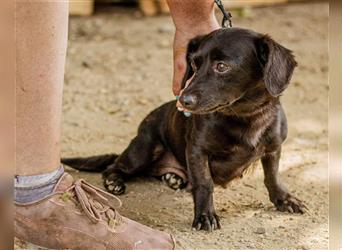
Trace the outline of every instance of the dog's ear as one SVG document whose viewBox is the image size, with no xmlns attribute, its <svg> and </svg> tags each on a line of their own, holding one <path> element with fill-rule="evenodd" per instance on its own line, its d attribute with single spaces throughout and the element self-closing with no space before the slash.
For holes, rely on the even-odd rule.
<svg viewBox="0 0 342 250">
<path fill-rule="evenodd" d="M 194 72 L 191 65 L 190 55 L 196 51 L 199 47 L 202 40 L 203 40 L 204 36 L 197 36 L 189 41 L 187 48 L 186 57 L 186 69 L 181 85 L 181 89 L 183 89 L 184 88 L 187 81 L 188 80 L 191 78 L 194 73 Z"/>
<path fill-rule="evenodd" d="M 270 36 L 265 35 L 258 39 L 257 46 L 257 50 L 258 58 L 262 66 L 263 70 L 263 76 L 266 88 L 271 95 L 276 97 L 280 95 L 287 87 L 291 79 L 294 69 L 297 65 L 297 64 L 291 51 L 282 46 L 269 37 Z"/>
</svg>

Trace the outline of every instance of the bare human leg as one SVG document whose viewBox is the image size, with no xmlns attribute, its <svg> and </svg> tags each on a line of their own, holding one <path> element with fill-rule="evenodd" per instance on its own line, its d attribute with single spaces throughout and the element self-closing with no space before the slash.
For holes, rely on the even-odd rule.
<svg viewBox="0 0 342 250">
<path fill-rule="evenodd" d="M 17 76 L 16 87 L 16 174 L 21 175 L 34 175 L 47 173 L 56 170 L 60 165 L 60 135 L 63 81 L 67 43 L 68 1 L 44 2 L 26 0 L 17 2 L 16 11 L 16 40 L 17 40 L 16 59 Z"/>
<path fill-rule="evenodd" d="M 174 243 L 170 235 L 147 227 L 122 216 L 116 210 L 121 204 L 119 199 L 81 180 L 75 180 L 60 167 L 60 135 L 63 79 L 66 53 L 67 39 L 68 5 L 66 1 L 44 1 L 24 0 L 16 2 L 17 67 L 16 106 L 17 104 L 16 123 L 17 133 L 15 199 L 15 234 L 18 238 L 45 248 L 60 249 L 137 249 L 173 249 Z"/>
</svg>

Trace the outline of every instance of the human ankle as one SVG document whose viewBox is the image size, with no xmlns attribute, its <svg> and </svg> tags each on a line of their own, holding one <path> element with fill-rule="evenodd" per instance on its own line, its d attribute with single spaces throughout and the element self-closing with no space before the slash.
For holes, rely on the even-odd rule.
<svg viewBox="0 0 342 250">
<path fill-rule="evenodd" d="M 52 172 L 38 175 L 25 176 L 17 175 L 15 176 L 14 200 L 18 203 L 30 203 L 42 199 L 52 193 L 56 184 L 64 172 L 63 166 L 61 166 Z"/>
</svg>

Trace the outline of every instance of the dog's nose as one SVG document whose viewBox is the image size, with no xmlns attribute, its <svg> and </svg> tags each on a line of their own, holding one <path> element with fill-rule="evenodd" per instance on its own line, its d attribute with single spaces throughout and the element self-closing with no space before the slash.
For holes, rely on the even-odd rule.
<svg viewBox="0 0 342 250">
<path fill-rule="evenodd" d="M 183 107 L 187 109 L 191 109 L 197 105 L 197 97 L 194 95 L 191 94 L 187 95 L 181 95 L 179 100 L 183 106 Z"/>
</svg>

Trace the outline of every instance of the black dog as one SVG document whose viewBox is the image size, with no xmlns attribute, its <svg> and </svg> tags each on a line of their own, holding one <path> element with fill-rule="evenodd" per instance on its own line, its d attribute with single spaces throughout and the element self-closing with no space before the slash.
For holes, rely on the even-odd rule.
<svg viewBox="0 0 342 250">
<path fill-rule="evenodd" d="M 220 228 L 219 219 L 215 212 L 213 201 L 213 192 L 214 184 L 225 185 L 235 178 L 241 177 L 246 169 L 254 162 L 261 159 L 265 176 L 265 184 L 268 190 L 270 199 L 280 211 L 303 213 L 306 207 L 302 202 L 287 192 L 280 182 L 278 175 L 279 160 L 281 152 L 281 145 L 287 135 L 287 124 L 285 115 L 279 100 L 279 97 L 288 85 L 296 64 L 292 53 L 267 36 L 248 30 L 235 28 L 217 30 L 207 35 L 195 38 L 188 44 L 187 59 L 188 66 L 183 82 L 183 86 L 191 78 L 181 95 L 179 101 L 185 109 L 191 112 L 192 116 L 187 118 L 177 110 L 175 101 L 167 103 L 150 113 L 141 123 L 137 135 L 121 155 L 108 155 L 85 158 L 64 159 L 64 163 L 78 169 L 92 171 L 104 170 L 103 174 L 104 184 L 108 191 L 118 195 L 125 191 L 124 181 L 133 176 L 149 173 L 160 175 L 173 189 L 185 187 L 186 182 L 190 183 L 195 205 L 195 213 L 192 226 L 199 230 L 210 230 Z"/>
</svg>

